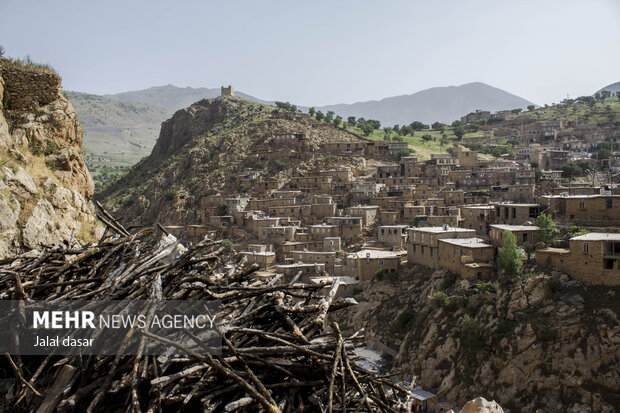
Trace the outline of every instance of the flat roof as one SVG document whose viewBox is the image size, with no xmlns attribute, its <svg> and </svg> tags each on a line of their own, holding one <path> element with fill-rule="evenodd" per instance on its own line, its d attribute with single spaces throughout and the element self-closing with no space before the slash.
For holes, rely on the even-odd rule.
<svg viewBox="0 0 620 413">
<path fill-rule="evenodd" d="M 460 205 L 459 208 L 479 209 L 493 209 L 495 208 L 491 205 Z"/>
<path fill-rule="evenodd" d="M 349 257 L 362 258 L 367 258 L 367 256 L 370 258 L 398 258 L 399 256 L 395 253 L 391 251 L 373 250 L 365 249 L 349 254 Z"/>
<path fill-rule="evenodd" d="M 423 232 L 439 233 L 458 232 L 470 232 L 474 233 L 475 231 L 474 229 L 470 229 L 454 227 L 449 227 L 445 228 L 442 226 L 434 226 L 432 227 L 417 227 L 419 228 L 413 227 L 409 229 L 411 230 L 415 230 Z"/>
<path fill-rule="evenodd" d="M 377 227 L 379 228 L 405 228 L 409 227 L 409 225 L 405 225 L 404 224 L 400 225 L 381 225 Z"/>
<path fill-rule="evenodd" d="M 496 206 L 516 207 L 535 207 L 540 206 L 540 204 L 534 203 L 508 203 L 496 202 L 492 202 L 491 205 Z"/>
<path fill-rule="evenodd" d="M 532 225 L 515 225 L 497 224 L 493 224 L 489 227 L 499 229 L 503 231 L 525 231 L 536 230 L 540 229 L 536 226 Z"/>
<path fill-rule="evenodd" d="M 620 195 L 613 195 L 593 194 L 586 194 L 582 195 L 544 195 L 541 197 L 546 198 L 564 198 L 562 199 L 571 198 L 575 199 L 590 198 L 616 198 L 620 197 Z M 583 188 L 577 188 L 580 189 L 585 189 Z"/>
<path fill-rule="evenodd" d="M 601 233 L 594 232 L 570 238 L 570 240 L 587 241 L 609 241 L 620 242 L 620 233 Z"/>
<path fill-rule="evenodd" d="M 493 247 L 483 241 L 485 240 L 478 238 L 462 238 L 452 239 L 449 238 L 445 239 L 441 239 L 438 241 L 462 247 L 476 248 Z"/>
</svg>

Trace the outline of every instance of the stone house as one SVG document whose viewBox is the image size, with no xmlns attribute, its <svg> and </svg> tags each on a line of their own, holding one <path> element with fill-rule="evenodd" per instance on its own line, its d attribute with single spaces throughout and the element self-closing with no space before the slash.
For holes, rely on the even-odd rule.
<svg viewBox="0 0 620 413">
<path fill-rule="evenodd" d="M 322 264 L 325 266 L 325 270 L 329 272 L 333 272 L 334 268 L 335 258 L 335 252 L 323 251 L 293 251 L 291 253 L 293 262 L 297 262 L 313 264 Z"/>
<path fill-rule="evenodd" d="M 490 203 L 495 209 L 495 215 L 496 223 L 502 224 L 519 225 L 523 225 L 527 222 L 534 222 L 542 209 L 539 204 L 529 203 L 501 203 Z"/>
<path fill-rule="evenodd" d="M 490 279 L 493 273 L 494 250 L 493 246 L 485 243 L 481 238 L 443 238 L 438 241 L 438 267 L 455 273 L 464 278 L 471 279 L 475 278 L 480 279 Z"/>
<path fill-rule="evenodd" d="M 245 251 L 240 253 L 246 257 L 249 263 L 258 263 L 260 269 L 265 269 L 274 265 L 276 261 L 276 253 L 271 251 Z"/>
<path fill-rule="evenodd" d="M 360 284 L 371 281 L 375 276 L 377 272 L 381 270 L 385 273 L 392 273 L 397 272 L 400 267 L 400 255 L 390 251 L 372 250 L 362 250 L 349 254 L 346 258 L 346 275 L 354 277 L 360 281 Z"/>
<path fill-rule="evenodd" d="M 495 208 L 490 205 L 463 205 L 459 207 L 461 219 L 460 226 L 469 229 L 474 229 L 479 236 L 487 236 L 489 232 L 489 225 L 494 221 L 495 215 Z"/>
<path fill-rule="evenodd" d="M 572 277 L 586 284 L 616 286 L 620 286 L 620 234 L 614 233 L 591 233 L 571 238 L 569 242 L 569 249 L 557 248 L 548 248 L 536 251 L 536 261 L 537 265 L 556 268 L 568 274 Z"/>
<path fill-rule="evenodd" d="M 523 246 L 524 242 L 528 242 L 533 248 L 536 243 L 536 232 L 539 228 L 537 226 L 529 225 L 507 225 L 495 224 L 490 226 L 490 231 L 489 236 L 491 244 L 496 247 L 503 247 L 504 235 L 505 231 L 510 231 L 515 235 L 516 241 L 518 246 Z"/>
<path fill-rule="evenodd" d="M 379 206 L 373 205 L 367 205 L 363 206 L 361 205 L 350 207 L 345 209 L 345 213 L 350 216 L 362 217 L 362 222 L 364 227 L 372 224 L 376 219 L 379 210 Z"/>
<path fill-rule="evenodd" d="M 439 239 L 448 238 L 456 239 L 457 238 L 470 238 L 475 237 L 475 231 L 471 229 L 467 229 L 445 226 L 440 226 L 436 227 L 431 227 L 409 228 L 407 240 L 407 258 L 409 264 L 419 264 L 434 269 L 438 269 L 438 243 Z"/>
<path fill-rule="evenodd" d="M 592 226 L 616 226 L 620 225 L 620 195 L 576 195 L 572 196 L 543 196 L 541 200 L 546 203 L 553 218 L 561 221 L 565 221 L 575 225 Z"/>
<path fill-rule="evenodd" d="M 400 249 L 405 246 L 406 241 L 407 237 L 407 225 L 383 225 L 378 227 L 377 232 L 377 238 L 379 242 L 389 246 L 395 247 Z"/>
</svg>

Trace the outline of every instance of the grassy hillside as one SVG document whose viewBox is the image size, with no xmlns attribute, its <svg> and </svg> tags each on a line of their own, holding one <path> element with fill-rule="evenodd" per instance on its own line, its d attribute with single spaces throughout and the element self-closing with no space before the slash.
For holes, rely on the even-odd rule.
<svg viewBox="0 0 620 413">
<path fill-rule="evenodd" d="M 67 96 L 73 105 L 84 128 L 84 140 L 85 160 L 96 184 L 99 185 L 117 175 L 149 154 L 158 136 L 161 123 L 172 115 L 172 111 L 161 107 L 138 103 L 125 102 L 100 96 L 74 92 L 66 92 Z"/>
</svg>

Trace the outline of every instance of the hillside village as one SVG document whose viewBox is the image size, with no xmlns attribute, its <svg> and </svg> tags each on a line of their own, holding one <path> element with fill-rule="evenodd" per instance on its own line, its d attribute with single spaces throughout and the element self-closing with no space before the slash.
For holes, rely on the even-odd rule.
<svg viewBox="0 0 620 413">
<path fill-rule="evenodd" d="M 516 125 L 510 111 L 493 114 L 479 111 L 465 116 L 460 122 L 466 124 L 485 119 L 501 119 L 502 129 L 511 126 L 519 131 L 515 137 L 521 144 L 514 147 L 515 159 L 482 159 L 477 152 L 460 146 L 451 147 L 448 153 L 433 153 L 427 161 L 402 153 L 409 148 L 407 142 L 370 140 L 343 130 L 344 140 L 323 143 L 317 148 L 311 146 L 305 133 L 273 133 L 267 149 L 251 154 L 261 161 L 288 163 L 305 156 L 359 157 L 378 165 L 371 174 L 362 176 L 351 166 L 322 167 L 287 179 L 263 176 L 260 171 L 249 168 L 234 177 L 235 185 L 245 193 L 222 192 L 200 197 L 195 203 L 195 217 L 188 216 L 186 224 L 164 222 L 168 230 L 196 242 L 206 236 L 231 239 L 243 254 L 269 272 L 281 273 L 288 277 L 313 278 L 327 276 L 341 277 L 342 295 L 349 295 L 375 280 L 397 276 L 408 266 L 419 264 L 432 269 L 444 269 L 467 279 L 493 280 L 498 272 L 496 256 L 507 232 L 514 233 L 518 247 L 533 250 L 537 265 L 557 267 L 585 284 L 620 285 L 619 255 L 620 247 L 620 193 L 618 187 L 599 171 L 613 169 L 613 159 L 593 160 L 585 150 L 618 138 L 617 127 L 593 128 L 586 124 L 572 124 L 568 130 L 559 122 L 539 122 L 532 118 L 520 119 Z M 551 217 L 563 231 L 561 246 L 554 240 L 542 243 L 538 236 L 542 231 L 534 224 L 541 215 Z M 579 182 L 566 181 L 561 171 L 567 162 L 588 161 L 590 177 Z M 303 118 L 309 115 L 287 111 L 274 113 L 276 117 Z M 584 234 L 567 239 L 569 227 L 579 226 Z M 223 88 L 221 93 L 229 95 L 232 91 Z M 172 203 L 181 201 L 175 193 Z"/>
</svg>

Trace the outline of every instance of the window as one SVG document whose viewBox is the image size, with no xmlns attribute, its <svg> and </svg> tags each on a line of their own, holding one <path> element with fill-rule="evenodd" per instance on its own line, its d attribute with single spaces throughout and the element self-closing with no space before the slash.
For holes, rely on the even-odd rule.
<svg viewBox="0 0 620 413">
<path fill-rule="evenodd" d="M 580 203 L 579 208 L 581 209 L 585 209 L 585 204 L 584 200 L 581 200 Z"/>
<path fill-rule="evenodd" d="M 613 207 L 613 200 L 612 198 L 609 198 L 605 199 L 605 208 L 608 209 L 612 209 Z"/>
<path fill-rule="evenodd" d="M 586 243 L 584 243 L 583 246 L 584 253 L 587 254 L 589 251 L 589 245 Z"/>
<path fill-rule="evenodd" d="M 378 266 L 383 266 L 384 265 L 384 261 L 383 260 L 379 260 L 378 264 L 380 265 Z"/>
<path fill-rule="evenodd" d="M 430 251 L 430 255 L 432 258 L 433 254 L 433 249 L 431 246 Z"/>
</svg>

